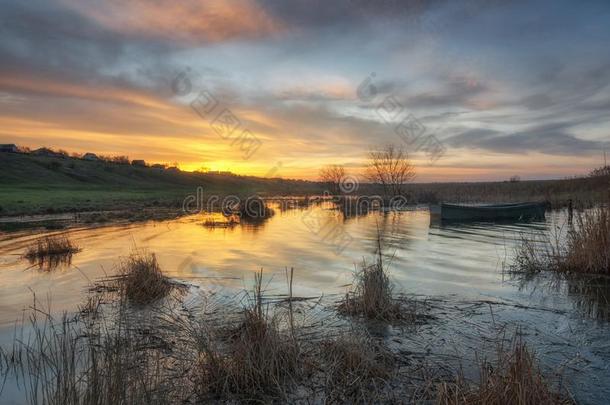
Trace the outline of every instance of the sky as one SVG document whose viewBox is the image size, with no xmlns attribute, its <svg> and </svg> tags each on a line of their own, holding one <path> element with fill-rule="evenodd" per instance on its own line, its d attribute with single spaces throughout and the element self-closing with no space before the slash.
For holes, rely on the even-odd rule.
<svg viewBox="0 0 610 405">
<path fill-rule="evenodd" d="M 609 1 L 385 0 L 181 0 L 0 0 L 0 143 L 14 143 L 35 148 L 45 146 L 76 152 L 121 155 L 163 163 L 178 162 L 182 170 L 210 169 L 256 176 L 315 179 L 324 164 L 341 164 L 356 177 L 363 174 L 368 151 L 390 143 L 406 147 L 416 167 L 418 182 L 504 180 L 516 174 L 523 179 L 560 178 L 584 174 L 603 163 L 604 150 L 610 149 L 610 5 Z"/>
</svg>

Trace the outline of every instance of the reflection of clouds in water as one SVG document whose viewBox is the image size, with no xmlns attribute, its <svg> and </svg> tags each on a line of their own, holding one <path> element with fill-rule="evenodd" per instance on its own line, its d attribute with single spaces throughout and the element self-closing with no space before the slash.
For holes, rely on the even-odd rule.
<svg viewBox="0 0 610 405">
<path fill-rule="evenodd" d="M 345 284 L 351 283 L 355 267 L 365 259 L 370 262 L 377 249 L 377 225 L 383 234 L 385 254 L 391 257 L 389 272 L 398 290 L 432 296 L 453 293 L 466 299 L 479 297 L 483 294 L 528 300 L 515 286 L 502 282 L 501 261 L 508 260 L 520 233 L 547 228 L 545 224 L 514 224 L 431 227 L 427 210 L 396 212 L 374 212 L 343 221 L 341 213 L 332 202 L 327 201 L 304 208 L 281 210 L 258 226 L 240 225 L 230 228 L 207 228 L 202 225 L 206 217 L 201 215 L 166 221 L 74 230 L 69 233 L 83 250 L 73 258 L 72 265 L 83 271 L 62 272 L 60 280 L 54 277 L 45 278 L 23 273 L 23 267 L 8 260 L 2 266 L 4 284 L 0 285 L 0 297 L 10 297 L 12 307 L 29 305 L 30 293 L 25 286 L 30 286 L 42 295 L 51 290 L 58 308 L 70 308 L 76 304 L 88 282 L 114 273 L 114 264 L 120 256 L 126 256 L 134 246 L 156 253 L 162 269 L 168 276 L 190 281 L 203 287 L 214 282 L 238 290 L 262 267 L 266 274 L 273 274 L 272 288 L 281 290 L 285 284 L 283 273 L 285 268 L 295 267 L 295 291 L 307 296 L 345 293 Z M 303 222 L 303 216 L 312 211 L 334 223 L 353 238 L 338 255 L 333 244 L 312 232 Z M 5 258 L 17 252 L 15 246 L 24 246 L 19 240 L 28 240 L 32 235 L 16 233 L 11 241 L 0 241 L 0 257 Z"/>
</svg>

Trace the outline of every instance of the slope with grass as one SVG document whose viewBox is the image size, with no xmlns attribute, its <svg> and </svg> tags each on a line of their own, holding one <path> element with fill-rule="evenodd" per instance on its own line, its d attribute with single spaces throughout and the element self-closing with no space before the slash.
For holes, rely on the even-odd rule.
<svg viewBox="0 0 610 405">
<path fill-rule="evenodd" d="M 147 206 L 171 206 L 180 207 L 185 197 L 196 193 L 198 187 L 202 187 L 205 195 L 232 195 L 245 196 L 257 193 L 278 194 L 303 194 L 320 192 L 321 187 L 318 183 L 298 180 L 269 179 L 231 175 L 195 173 L 151 168 L 99 161 L 87 161 L 71 158 L 42 157 L 23 154 L 0 153 L 0 215 L 8 215 L 96 210 L 126 209 Z"/>
</svg>

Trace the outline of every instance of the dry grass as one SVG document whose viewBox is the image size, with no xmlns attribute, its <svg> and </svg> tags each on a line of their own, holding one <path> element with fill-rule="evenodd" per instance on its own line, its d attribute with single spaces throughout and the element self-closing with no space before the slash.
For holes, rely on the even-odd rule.
<svg viewBox="0 0 610 405">
<path fill-rule="evenodd" d="M 599 274 L 610 275 L 610 206 L 590 210 L 576 216 L 576 225 L 569 231 L 566 246 L 566 255 L 560 263 L 561 270 L 568 272 L 592 273 Z"/>
<path fill-rule="evenodd" d="M 522 242 L 517 249 L 514 270 L 532 273 L 547 270 L 571 274 L 593 274 L 610 275 L 610 205 L 585 211 L 576 215 L 573 224 L 569 224 L 565 237 L 556 235 L 550 236 L 545 235 L 538 238 L 522 238 Z"/>
<path fill-rule="evenodd" d="M 27 248 L 24 257 L 32 263 L 37 262 L 41 268 L 46 267 L 51 268 L 55 267 L 61 263 L 69 263 L 72 256 L 81 250 L 65 235 L 59 235 L 57 236 L 46 236 L 35 241 L 35 243 Z"/>
<path fill-rule="evenodd" d="M 371 265 L 367 265 L 364 261 L 360 270 L 356 272 L 354 278 L 353 289 L 347 293 L 344 299 L 339 305 L 338 309 L 341 314 L 348 315 L 359 315 L 371 319 L 391 321 L 405 318 L 402 305 L 393 296 L 392 286 L 384 266 L 381 243 L 381 238 L 378 234 L 378 253 L 376 262 Z"/>
<path fill-rule="evenodd" d="M 16 340 L 11 352 L 1 352 L 5 371 L 14 372 L 23 383 L 23 388 L 26 404 L 70 405 L 153 404 L 166 404 L 179 395 L 180 391 L 167 386 L 167 375 L 163 376 L 161 366 L 162 360 L 140 335 L 136 334 L 136 328 L 130 328 L 123 306 L 116 317 L 100 318 L 95 322 L 82 322 L 86 318 L 64 316 L 58 320 L 52 317 L 48 311 L 37 305 L 35 300 L 26 334 Z"/>
<path fill-rule="evenodd" d="M 392 288 L 388 277 L 381 263 L 376 263 L 372 265 L 367 265 L 363 263 L 361 270 L 355 274 L 355 286 L 352 291 L 348 292 L 339 306 L 339 312 L 346 315 L 360 315 L 370 319 L 391 320 L 401 319 L 401 305 L 392 297 Z"/>
<path fill-rule="evenodd" d="M 493 365 L 485 362 L 481 365 L 480 374 L 480 381 L 478 385 L 468 384 L 460 375 L 455 383 L 446 383 L 440 384 L 437 398 L 437 405 L 504 405 L 508 404 L 523 405 L 534 405 L 545 404 L 554 405 L 574 403 L 560 390 L 553 390 L 549 383 L 543 376 L 540 370 L 535 357 L 521 340 L 517 340 L 510 352 L 499 348 L 497 362 Z"/>
<path fill-rule="evenodd" d="M 210 396 L 227 398 L 236 397 L 243 400 L 261 400 L 279 396 L 286 398 L 285 388 L 299 379 L 303 372 L 299 343 L 295 339 L 294 329 L 282 330 L 280 319 L 277 315 L 271 315 L 263 302 L 262 281 L 262 271 L 255 275 L 254 289 L 237 327 L 231 329 L 226 337 L 224 350 L 214 349 L 208 338 L 204 339 L 199 356 L 199 362 L 195 379 L 199 398 L 206 401 Z"/>
<path fill-rule="evenodd" d="M 172 288 L 170 280 L 163 274 L 156 258 L 155 254 L 149 253 L 142 251 L 137 251 L 120 261 L 118 274 L 113 280 L 122 295 L 127 298 L 130 302 L 141 305 L 150 303 L 168 295 Z"/>
<path fill-rule="evenodd" d="M 326 380 L 324 385 L 326 389 L 326 401 L 333 403 L 368 403 L 387 387 L 388 382 L 394 372 L 395 360 L 391 352 L 376 340 L 363 334 L 350 334 L 335 340 L 323 342 L 321 356 L 325 370 Z"/>
<path fill-rule="evenodd" d="M 393 354 L 384 344 L 384 339 L 342 328 L 340 337 L 330 340 L 321 335 L 307 339 L 320 331 L 295 329 L 291 316 L 279 316 L 277 311 L 271 312 L 263 297 L 262 272 L 256 275 L 254 290 L 242 313 L 224 312 L 224 303 L 202 307 L 202 318 L 198 319 L 182 311 L 180 299 L 167 306 L 168 312 L 143 311 L 120 300 L 117 304 L 90 300 L 74 318 L 65 316 L 57 323 L 43 311 L 34 307 L 34 322 L 27 328 L 29 337 L 21 333 L 12 352 L 0 352 L 0 371 L 7 367 L 18 371 L 29 404 L 104 405 L 108 404 L 261 403 L 317 402 L 324 403 L 385 403 L 408 402 L 413 382 L 422 380 L 403 368 L 406 358 Z M 481 384 L 467 384 L 462 377 L 452 384 L 439 385 L 438 404 L 556 404 L 569 403 L 551 389 L 538 370 L 533 357 L 520 343 L 508 354 L 502 352 L 493 368 L 486 362 L 481 369 Z M 424 380 L 421 384 L 436 384 Z"/>
</svg>

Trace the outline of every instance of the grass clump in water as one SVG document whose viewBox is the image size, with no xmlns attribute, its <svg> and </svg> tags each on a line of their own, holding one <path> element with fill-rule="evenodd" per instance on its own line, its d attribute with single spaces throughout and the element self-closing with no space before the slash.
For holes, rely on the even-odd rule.
<svg viewBox="0 0 610 405">
<path fill-rule="evenodd" d="M 65 235 L 63 236 L 48 236 L 38 239 L 34 244 L 27 248 L 24 258 L 35 260 L 51 256 L 62 255 L 71 255 L 79 252 L 81 250 Z"/>
<path fill-rule="evenodd" d="M 362 268 L 355 276 L 355 288 L 351 291 L 347 293 L 344 299 L 339 306 L 339 312 L 346 315 L 361 315 L 371 319 L 394 320 L 401 318 L 401 307 L 399 303 L 395 301 L 392 295 L 392 289 L 390 281 L 380 261 L 372 265 L 367 265 L 363 263 Z"/>
<path fill-rule="evenodd" d="M 47 265 L 49 269 L 55 267 L 61 263 L 69 263 L 73 255 L 79 252 L 80 248 L 73 243 L 67 236 L 62 235 L 60 236 L 46 236 L 35 241 L 35 243 L 28 247 L 23 257 L 33 263 L 37 262 L 41 268 Z"/>
<path fill-rule="evenodd" d="M 195 380 L 198 387 L 200 399 L 207 400 L 210 396 L 226 398 L 236 397 L 251 400 L 257 398 L 262 400 L 279 396 L 286 397 L 284 387 L 297 380 L 302 374 L 302 364 L 299 345 L 295 337 L 292 323 L 288 330 L 281 329 L 281 320 L 277 314 L 271 315 L 263 302 L 262 281 L 262 271 L 256 274 L 253 295 L 249 297 L 250 303 L 244 310 L 238 325 L 227 334 L 224 350 L 212 349 L 207 338 L 199 357 L 200 360 Z"/>
<path fill-rule="evenodd" d="M 169 279 L 163 274 L 159 265 L 155 254 L 149 253 L 142 251 L 137 251 L 120 261 L 118 275 L 115 279 L 118 288 L 123 296 L 124 296 L 130 301 L 137 304 L 146 304 L 157 300 L 166 296 L 172 290 L 172 285 Z"/>
<path fill-rule="evenodd" d="M 395 367 L 395 358 L 389 350 L 368 335 L 356 334 L 349 334 L 335 340 L 324 342 L 322 346 L 321 355 L 326 373 L 326 400 L 331 403 L 368 403 L 373 398 L 380 398 L 376 394 L 382 392 L 391 378 Z"/>
<path fill-rule="evenodd" d="M 444 383 L 439 386 L 437 401 L 438 405 L 501 405 L 508 404 L 531 405 L 545 404 L 554 405 L 575 403 L 561 389 L 555 390 L 543 376 L 535 357 L 521 340 L 517 340 L 510 351 L 499 349 L 497 361 L 494 366 L 484 361 L 481 367 L 479 385 L 468 384 L 463 377 L 458 377 L 456 383 Z"/>
<path fill-rule="evenodd" d="M 348 292 L 343 300 L 339 305 L 339 313 L 346 315 L 360 315 L 370 319 L 375 319 L 388 321 L 404 319 L 405 317 L 402 306 L 393 296 L 392 285 L 385 269 L 382 255 L 381 242 L 381 238 L 378 234 L 378 254 L 376 262 L 371 265 L 367 265 L 364 261 L 360 271 L 356 272 L 352 291 Z"/>
</svg>

